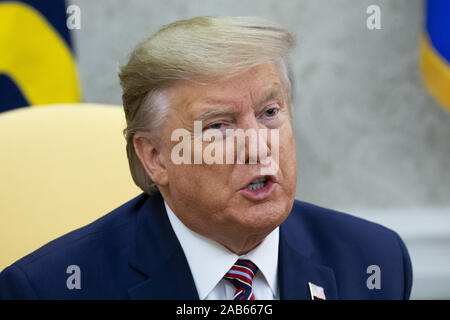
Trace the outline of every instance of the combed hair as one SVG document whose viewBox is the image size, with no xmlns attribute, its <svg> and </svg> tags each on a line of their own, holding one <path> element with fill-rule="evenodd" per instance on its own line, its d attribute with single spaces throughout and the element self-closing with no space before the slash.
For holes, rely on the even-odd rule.
<svg viewBox="0 0 450 320">
<path fill-rule="evenodd" d="M 161 27 L 155 34 L 143 41 L 131 52 L 128 62 L 120 68 L 119 77 L 123 92 L 122 97 L 127 126 L 124 132 L 127 144 L 127 153 L 131 174 L 135 183 L 146 193 L 151 194 L 157 187 L 147 174 L 136 153 L 133 142 L 133 137 L 136 132 L 147 132 L 151 135 L 157 135 L 158 129 L 163 123 L 171 104 L 164 94 L 164 89 L 184 80 L 205 84 L 239 75 L 258 65 L 272 61 L 276 65 L 290 106 L 292 98 L 290 71 L 287 61 L 287 55 L 294 44 L 294 36 L 280 25 L 259 17 L 197 17 L 192 19 L 178 21 Z"/>
</svg>

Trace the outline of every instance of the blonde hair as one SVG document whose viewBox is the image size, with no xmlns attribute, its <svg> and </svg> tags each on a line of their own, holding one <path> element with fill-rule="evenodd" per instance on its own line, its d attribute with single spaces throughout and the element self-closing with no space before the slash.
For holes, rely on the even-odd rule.
<svg viewBox="0 0 450 320">
<path fill-rule="evenodd" d="M 127 63 L 120 68 L 119 77 L 123 92 L 122 97 L 127 124 L 124 134 L 127 142 L 127 153 L 131 174 L 136 184 L 146 193 L 152 193 L 157 187 L 147 174 L 138 157 L 134 148 L 133 137 L 136 132 L 143 131 L 154 135 L 163 122 L 170 106 L 163 89 L 182 81 L 192 81 L 204 84 L 238 75 L 258 65 L 272 61 L 277 66 L 290 106 L 292 93 L 289 67 L 287 63 L 287 55 L 294 44 L 294 38 L 286 29 L 275 23 L 259 17 L 198 17 L 187 20 L 182 20 L 163 26 L 153 35 L 139 44 L 132 52 Z"/>
</svg>

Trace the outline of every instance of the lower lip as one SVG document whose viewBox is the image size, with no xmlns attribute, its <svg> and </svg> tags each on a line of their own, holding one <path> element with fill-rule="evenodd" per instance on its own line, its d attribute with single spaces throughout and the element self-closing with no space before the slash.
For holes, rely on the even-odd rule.
<svg viewBox="0 0 450 320">
<path fill-rule="evenodd" d="M 258 201 L 262 200 L 266 198 L 274 191 L 276 187 L 276 183 L 270 180 L 265 184 L 265 186 L 264 187 L 256 190 L 250 190 L 246 188 L 239 190 L 240 193 L 247 198 L 253 201 Z"/>
</svg>

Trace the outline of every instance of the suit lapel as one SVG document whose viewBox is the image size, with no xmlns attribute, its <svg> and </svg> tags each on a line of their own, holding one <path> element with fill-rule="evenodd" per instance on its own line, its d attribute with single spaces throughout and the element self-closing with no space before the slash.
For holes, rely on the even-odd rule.
<svg viewBox="0 0 450 320">
<path fill-rule="evenodd" d="M 171 226 L 166 213 L 161 195 L 159 193 L 149 197 L 143 206 L 138 210 L 136 220 L 136 229 L 134 245 L 131 250 L 129 265 L 134 269 L 144 275 L 147 279 L 127 290 L 131 299 L 199 299 L 191 272 L 182 248 Z"/>
<path fill-rule="evenodd" d="M 311 258 L 313 251 L 313 247 L 310 240 L 303 231 L 300 226 L 294 226 L 290 224 L 289 219 L 280 226 L 279 261 L 278 271 L 280 287 L 280 299 L 285 300 L 311 300 L 311 295 L 308 283 L 310 282 L 315 285 L 323 288 L 325 293 L 326 299 L 338 299 L 337 292 L 336 283 L 333 270 L 326 266 L 313 262 Z M 291 215 L 296 213 L 292 212 Z"/>
<path fill-rule="evenodd" d="M 162 196 L 158 193 L 149 197 L 136 212 L 135 240 L 131 250 L 129 262 L 130 267 L 144 276 L 144 280 L 130 288 L 128 292 L 131 299 L 199 299 L 191 272 L 182 248 L 171 226 L 164 207 Z M 301 223 L 290 217 L 296 213 L 291 211 L 291 215 L 280 227 L 279 258 L 278 273 L 281 299 L 310 300 L 311 296 L 308 284 L 310 282 L 323 288 L 327 299 L 338 299 L 337 290 L 333 269 L 314 262 L 311 257 L 314 252 L 311 236 Z"/>
</svg>

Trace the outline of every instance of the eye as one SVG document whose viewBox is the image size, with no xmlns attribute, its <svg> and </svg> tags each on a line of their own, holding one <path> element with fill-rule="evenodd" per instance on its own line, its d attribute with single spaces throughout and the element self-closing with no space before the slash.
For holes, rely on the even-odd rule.
<svg viewBox="0 0 450 320">
<path fill-rule="evenodd" d="M 219 130 L 223 128 L 221 127 L 225 124 L 224 123 L 218 122 L 216 123 L 212 123 L 214 124 L 208 125 L 208 126 L 204 128 L 204 130 L 211 129 L 219 129 Z"/>
<path fill-rule="evenodd" d="M 267 110 L 264 113 L 264 115 L 268 117 L 272 117 L 276 116 L 279 110 L 276 108 L 271 108 Z"/>
</svg>

